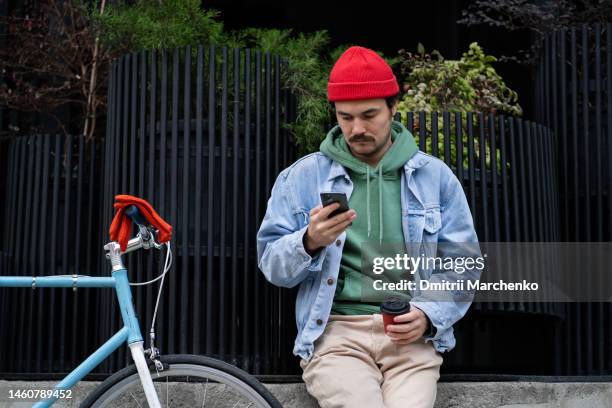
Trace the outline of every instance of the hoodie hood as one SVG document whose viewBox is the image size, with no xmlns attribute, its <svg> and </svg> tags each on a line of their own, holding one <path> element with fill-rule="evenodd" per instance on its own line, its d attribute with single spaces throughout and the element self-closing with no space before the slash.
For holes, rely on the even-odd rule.
<svg viewBox="0 0 612 408">
<path fill-rule="evenodd" d="M 371 229 L 370 210 L 370 178 L 377 178 L 378 183 L 379 217 L 379 236 L 382 243 L 383 232 L 382 211 L 383 206 L 382 199 L 382 184 L 385 179 L 396 179 L 399 174 L 398 170 L 403 167 L 405 163 L 417 153 L 418 148 L 412 134 L 399 122 L 393 121 L 391 125 L 391 137 L 393 142 L 376 167 L 373 167 L 353 156 L 339 126 L 334 126 L 320 145 L 320 151 L 331 159 L 336 161 L 346 168 L 351 170 L 353 174 L 366 180 L 368 234 L 369 238 Z"/>
</svg>

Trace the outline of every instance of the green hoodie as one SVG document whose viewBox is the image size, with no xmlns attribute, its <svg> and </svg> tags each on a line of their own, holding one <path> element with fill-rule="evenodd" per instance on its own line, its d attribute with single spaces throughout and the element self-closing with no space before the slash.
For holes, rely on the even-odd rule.
<svg viewBox="0 0 612 408">
<path fill-rule="evenodd" d="M 367 303 L 362 301 L 362 284 L 371 287 L 371 278 L 367 277 L 368 281 L 363 281 L 364 276 L 361 271 L 362 244 L 369 241 L 376 243 L 398 244 L 397 252 L 405 251 L 401 214 L 400 180 L 403 166 L 418 150 L 415 140 L 408 130 L 399 122 L 393 121 L 391 128 L 391 136 L 393 143 L 375 168 L 370 166 L 352 155 L 339 126 L 332 129 L 321 144 L 320 149 L 322 153 L 344 166 L 353 183 L 353 190 L 348 205 L 357 212 L 357 217 L 348 229 L 342 255 L 337 287 L 332 308 L 332 314 L 366 314 L 379 313 L 379 303 Z M 381 299 L 389 293 L 376 292 L 376 297 Z M 364 254 L 370 259 L 381 255 L 373 254 Z"/>
</svg>

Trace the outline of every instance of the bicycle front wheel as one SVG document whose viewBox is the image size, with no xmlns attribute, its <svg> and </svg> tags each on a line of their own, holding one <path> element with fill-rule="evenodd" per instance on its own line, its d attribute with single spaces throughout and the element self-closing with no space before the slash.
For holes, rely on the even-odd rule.
<svg viewBox="0 0 612 408">
<path fill-rule="evenodd" d="M 262 384 L 249 374 L 227 363 L 210 357 L 193 355 L 170 355 L 159 358 L 165 369 L 158 373 L 153 365 L 149 366 L 156 391 L 162 407 L 237 407 L 281 408 L 280 404 L 276 399 Z M 108 407 L 134 408 L 147 406 L 146 398 L 135 366 L 131 365 L 108 378 L 82 403 L 81 407 L 91 408 Z"/>
</svg>

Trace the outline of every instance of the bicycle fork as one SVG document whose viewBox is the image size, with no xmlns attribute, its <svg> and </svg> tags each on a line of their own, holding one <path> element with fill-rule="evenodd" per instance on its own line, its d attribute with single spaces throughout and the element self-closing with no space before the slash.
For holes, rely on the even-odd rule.
<svg viewBox="0 0 612 408">
<path fill-rule="evenodd" d="M 158 396 L 155 390 L 150 372 L 146 360 L 144 353 L 143 342 L 142 341 L 129 344 L 129 347 L 142 384 L 149 407 L 154 408 L 161 408 Z"/>
<path fill-rule="evenodd" d="M 142 384 L 149 407 L 154 408 L 161 408 L 158 396 L 155 390 L 150 372 L 145 357 L 142 338 L 138 321 L 135 315 L 126 269 L 113 270 L 113 276 L 116 280 L 116 289 L 122 316 L 125 325 L 129 330 L 128 340 L 127 341 Z"/>
</svg>

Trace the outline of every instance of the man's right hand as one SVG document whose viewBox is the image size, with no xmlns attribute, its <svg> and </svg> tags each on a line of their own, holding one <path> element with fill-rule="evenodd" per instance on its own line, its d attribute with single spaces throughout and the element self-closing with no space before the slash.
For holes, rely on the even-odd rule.
<svg viewBox="0 0 612 408">
<path fill-rule="evenodd" d="M 313 256 L 317 250 L 334 242 L 339 235 L 348 228 L 356 217 L 356 212 L 351 209 L 328 219 L 329 214 L 338 208 L 340 204 L 336 202 L 324 207 L 320 205 L 314 208 L 310 212 L 310 221 L 303 240 L 304 246 L 309 255 Z"/>
</svg>

